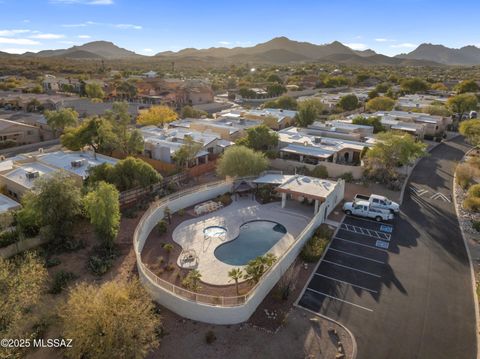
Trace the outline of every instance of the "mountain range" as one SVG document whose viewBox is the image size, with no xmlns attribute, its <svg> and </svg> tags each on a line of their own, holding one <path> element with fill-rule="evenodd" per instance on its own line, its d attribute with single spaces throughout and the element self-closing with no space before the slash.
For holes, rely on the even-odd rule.
<svg viewBox="0 0 480 359">
<path fill-rule="evenodd" d="M 476 65 L 480 64 L 480 48 L 470 45 L 458 49 L 445 47 L 446 46 L 424 43 L 408 54 L 401 54 L 396 56 L 396 58 L 409 59 L 414 59 L 432 61 L 447 65 Z"/>
<path fill-rule="evenodd" d="M 177 61 L 197 61 L 215 64 L 222 63 L 262 63 L 281 64 L 314 62 L 371 65 L 392 65 L 429 66 L 452 65 L 475 65 L 480 64 L 480 49 L 474 46 L 466 46 L 459 49 L 449 48 L 442 45 L 422 44 L 410 53 L 402 54 L 392 57 L 379 54 L 370 49 L 361 51 L 355 50 L 337 41 L 326 44 L 318 45 L 307 42 L 294 41 L 285 37 L 278 37 L 269 41 L 249 47 L 237 47 L 233 48 L 219 47 L 213 47 L 206 49 L 187 48 L 177 52 L 167 51 L 158 53 L 151 58 L 117 46 L 111 42 L 103 41 L 96 41 L 66 49 L 46 50 L 35 53 L 28 52 L 20 56 L 49 58 L 94 59 L 147 59 L 152 58 L 160 60 Z M 0 52 L 0 56 L 7 56 L 8 54 Z"/>
</svg>

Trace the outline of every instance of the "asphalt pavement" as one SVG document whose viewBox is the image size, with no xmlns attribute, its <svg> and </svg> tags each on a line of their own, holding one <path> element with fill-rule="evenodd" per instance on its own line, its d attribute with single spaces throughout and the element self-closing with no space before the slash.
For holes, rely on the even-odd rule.
<svg viewBox="0 0 480 359">
<path fill-rule="evenodd" d="M 299 300 L 298 305 L 329 317 L 343 324 L 352 332 L 356 339 L 359 359 L 474 359 L 477 351 L 475 312 L 471 273 L 467 254 L 452 201 L 453 176 L 456 165 L 469 147 L 459 138 L 443 143 L 431 151 L 429 156 L 421 160 L 414 170 L 407 184 L 400 215 L 392 222 L 384 225 L 354 217 L 346 217 L 326 254 Z"/>
</svg>

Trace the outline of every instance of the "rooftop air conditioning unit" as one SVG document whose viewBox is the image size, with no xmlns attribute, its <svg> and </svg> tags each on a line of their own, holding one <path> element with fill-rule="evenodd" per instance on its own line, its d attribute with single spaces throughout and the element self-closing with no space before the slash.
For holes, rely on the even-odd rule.
<svg viewBox="0 0 480 359">
<path fill-rule="evenodd" d="M 318 143 L 322 143 L 322 138 L 320 137 L 315 137 L 314 142 L 318 144 Z"/>
<path fill-rule="evenodd" d="M 71 162 L 71 167 L 73 168 L 77 168 L 81 167 L 86 164 L 86 159 L 80 159 L 72 161 Z"/>
<path fill-rule="evenodd" d="M 25 174 L 27 179 L 31 180 L 39 177 L 39 172 L 37 171 L 32 170 L 30 171 L 26 171 Z"/>
</svg>

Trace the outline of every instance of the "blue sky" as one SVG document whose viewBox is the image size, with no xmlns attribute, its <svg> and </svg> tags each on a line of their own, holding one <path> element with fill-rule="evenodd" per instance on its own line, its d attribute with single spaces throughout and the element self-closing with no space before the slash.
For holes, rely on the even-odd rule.
<svg viewBox="0 0 480 359">
<path fill-rule="evenodd" d="M 107 40 L 142 54 L 148 55 L 167 50 L 177 50 L 188 47 L 204 48 L 215 46 L 250 46 L 278 36 L 286 36 L 292 39 L 320 44 L 337 40 L 356 49 L 370 48 L 380 53 L 391 55 L 410 51 L 423 42 L 440 43 L 450 47 L 459 47 L 471 44 L 480 46 L 480 31 L 478 19 L 480 12 L 480 2 L 460 0 L 453 2 L 445 0 L 368 0 L 358 1 L 348 0 L 334 1 L 330 0 L 258 1 L 244 0 L 240 1 L 128 0 L 0 0 L 0 11 L 2 15 L 0 25 L 0 50 L 15 53 L 48 49 L 64 48 L 96 40 Z"/>
</svg>

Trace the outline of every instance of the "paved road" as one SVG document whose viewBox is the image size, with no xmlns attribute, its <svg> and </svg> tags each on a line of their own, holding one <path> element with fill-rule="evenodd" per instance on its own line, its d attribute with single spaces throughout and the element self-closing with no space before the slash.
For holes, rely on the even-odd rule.
<svg viewBox="0 0 480 359">
<path fill-rule="evenodd" d="M 441 144 L 417 165 L 407 185 L 401 215 L 392 223 L 391 238 L 377 238 L 391 230 L 370 222 L 350 217 L 346 218 L 331 246 L 300 300 L 299 305 L 328 316 L 343 324 L 353 332 L 358 343 L 358 359 L 471 359 L 476 358 L 476 338 L 475 313 L 470 268 L 451 197 L 455 166 L 468 148 L 460 137 L 452 141 Z"/>
</svg>

